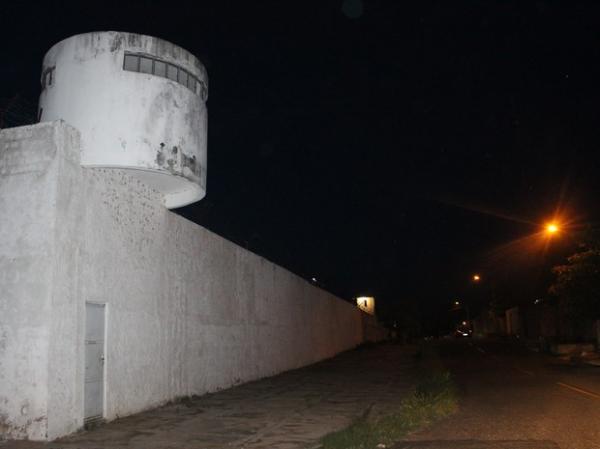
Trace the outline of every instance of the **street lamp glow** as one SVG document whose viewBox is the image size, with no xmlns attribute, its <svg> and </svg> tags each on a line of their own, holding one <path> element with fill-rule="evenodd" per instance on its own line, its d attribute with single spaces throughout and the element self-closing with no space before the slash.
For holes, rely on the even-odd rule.
<svg viewBox="0 0 600 449">
<path fill-rule="evenodd" d="M 559 228 L 557 224 L 555 223 L 548 223 L 546 226 L 546 232 L 548 235 L 552 235 L 557 233 L 559 230 Z"/>
<path fill-rule="evenodd" d="M 480 281 L 481 278 L 480 277 L 478 274 L 474 274 L 472 277 L 473 281 L 477 282 Z"/>
<path fill-rule="evenodd" d="M 456 300 L 454 301 L 454 305 L 458 306 L 459 304 L 460 306 L 460 301 Z"/>
</svg>

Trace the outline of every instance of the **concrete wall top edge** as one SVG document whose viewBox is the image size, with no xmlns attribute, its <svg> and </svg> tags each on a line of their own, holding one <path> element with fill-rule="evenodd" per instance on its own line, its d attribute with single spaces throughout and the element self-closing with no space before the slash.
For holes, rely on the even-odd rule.
<svg viewBox="0 0 600 449">
<path fill-rule="evenodd" d="M 33 130 L 41 130 L 44 128 L 53 128 L 61 123 L 66 124 L 63 120 L 56 120 L 54 121 L 46 122 L 7 128 L 0 128 L 0 136 L 10 138 L 14 135 L 14 138 L 22 138 L 21 136 Z"/>
<path fill-rule="evenodd" d="M 312 283 L 307 279 L 285 267 L 280 265 L 264 256 L 250 250 L 229 240 L 213 231 L 198 224 L 183 216 L 174 213 L 173 215 L 176 220 L 187 225 L 196 226 L 216 239 L 221 240 L 232 245 L 241 253 L 246 257 L 250 257 L 258 259 L 258 261 L 271 265 L 273 269 L 278 270 L 286 274 L 295 279 L 302 281 L 305 285 L 314 290 L 322 292 L 331 297 L 337 299 L 342 303 L 348 305 L 351 309 L 356 309 L 357 313 L 362 312 L 351 300 L 344 299 L 321 287 Z"/>
</svg>

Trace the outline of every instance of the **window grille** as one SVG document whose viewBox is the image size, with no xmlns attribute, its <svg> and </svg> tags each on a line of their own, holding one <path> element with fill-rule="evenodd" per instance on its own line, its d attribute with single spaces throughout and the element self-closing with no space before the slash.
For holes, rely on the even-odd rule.
<svg viewBox="0 0 600 449">
<path fill-rule="evenodd" d="M 55 68 L 56 67 L 51 67 L 44 70 L 43 69 L 41 80 L 41 87 L 43 91 L 46 87 L 53 85 L 53 75 Z"/>
<path fill-rule="evenodd" d="M 205 83 L 199 80 L 193 75 L 181 67 L 144 55 L 125 53 L 123 64 L 123 69 L 127 71 L 150 74 L 161 77 L 166 78 L 181 84 L 201 96 L 204 101 L 207 97 L 207 87 Z"/>
</svg>

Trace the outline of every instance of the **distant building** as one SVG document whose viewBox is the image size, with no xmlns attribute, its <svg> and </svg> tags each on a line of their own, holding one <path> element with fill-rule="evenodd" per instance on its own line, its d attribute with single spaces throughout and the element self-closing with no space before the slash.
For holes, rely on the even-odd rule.
<svg viewBox="0 0 600 449">
<path fill-rule="evenodd" d="M 506 310 L 505 313 L 506 331 L 507 335 L 519 337 L 522 332 L 522 325 L 519 307 L 513 307 Z"/>
<path fill-rule="evenodd" d="M 363 311 L 369 314 L 374 315 L 375 315 L 375 298 L 373 297 L 365 296 L 361 296 L 356 298 L 356 302 L 358 307 Z"/>
</svg>

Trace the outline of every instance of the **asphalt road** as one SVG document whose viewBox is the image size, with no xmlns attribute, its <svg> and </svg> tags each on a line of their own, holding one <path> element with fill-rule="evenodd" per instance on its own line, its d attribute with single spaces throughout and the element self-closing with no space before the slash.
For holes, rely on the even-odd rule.
<svg viewBox="0 0 600 449">
<path fill-rule="evenodd" d="M 557 359 L 532 352 L 519 344 L 497 341 L 482 341 L 469 339 L 440 343 L 439 350 L 442 362 L 453 373 L 461 394 L 460 411 L 455 415 L 411 436 L 411 441 L 400 444 L 397 448 L 443 449 L 448 448 L 483 449 L 531 449 L 535 448 L 590 449 L 600 448 L 600 368 L 589 366 L 572 366 L 560 363 Z"/>
</svg>

